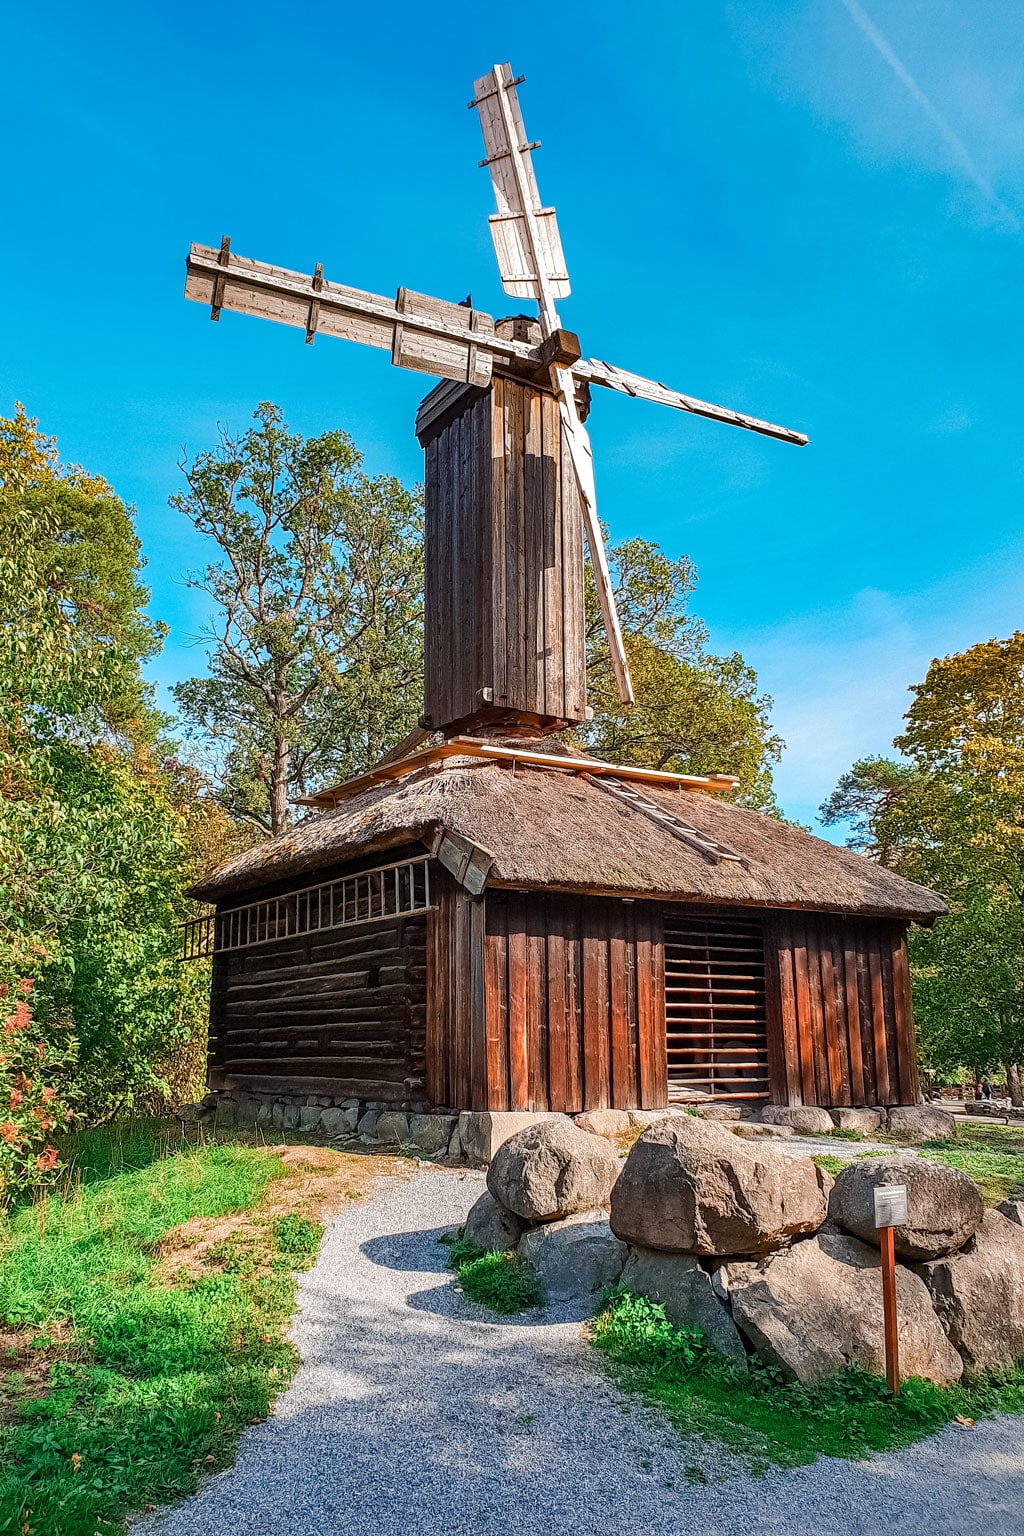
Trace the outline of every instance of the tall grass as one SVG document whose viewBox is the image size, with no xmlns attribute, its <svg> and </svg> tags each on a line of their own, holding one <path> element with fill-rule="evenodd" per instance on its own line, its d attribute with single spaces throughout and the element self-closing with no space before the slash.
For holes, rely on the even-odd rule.
<svg viewBox="0 0 1024 1536">
<path fill-rule="evenodd" d="M 281 1325 L 293 1312 L 295 1258 L 280 1251 L 297 1237 L 289 1228 L 280 1247 L 272 1223 L 265 1231 L 266 1264 L 237 1266 L 170 1283 L 158 1272 L 160 1238 L 184 1221 L 252 1210 L 284 1167 L 266 1150 L 238 1146 L 186 1145 L 153 1125 L 84 1135 L 75 1146 L 64 1189 L 37 1203 L 23 1205 L 0 1223 L 0 1330 L 8 1334 L 7 1361 L 0 1349 L 0 1470 L 0 1531 L 46 1536 L 109 1536 L 123 1531 L 128 1510 L 190 1491 L 202 1472 L 226 1463 L 241 1426 L 266 1413 L 271 1399 L 293 1368 L 293 1353 L 281 1338 Z"/>
</svg>

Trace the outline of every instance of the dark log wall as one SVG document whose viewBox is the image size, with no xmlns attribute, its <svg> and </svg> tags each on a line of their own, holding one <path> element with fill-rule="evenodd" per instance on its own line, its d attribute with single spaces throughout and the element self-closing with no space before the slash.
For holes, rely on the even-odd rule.
<svg viewBox="0 0 1024 1536">
<path fill-rule="evenodd" d="M 431 917 L 427 1069 L 428 1097 L 436 1103 L 472 1109 L 577 1111 L 601 1107 L 663 1107 L 667 1101 L 664 962 L 661 910 L 656 904 L 539 893 L 490 890 L 483 901 L 474 901 L 451 882 L 439 883 L 437 911 Z"/>
<path fill-rule="evenodd" d="M 340 928 L 217 955 L 214 959 L 208 1079 L 213 1087 L 243 1087 L 255 1092 L 349 1096 L 397 1104 L 420 1103 L 424 1100 L 426 1022 L 426 914 L 389 919 L 352 928 Z"/>
<path fill-rule="evenodd" d="M 569 455 L 562 453 L 557 402 L 551 394 L 510 379 L 497 377 L 488 391 L 467 390 L 456 408 L 425 436 L 425 536 L 427 551 L 425 598 L 425 716 L 436 726 L 461 719 L 489 704 L 541 717 L 581 722 L 586 714 L 582 521 Z"/>
<path fill-rule="evenodd" d="M 915 1103 L 919 1094 L 905 924 L 890 921 L 777 911 L 765 914 L 765 948 L 771 1099 L 778 1103 L 810 1104 L 826 1107 Z"/>
</svg>

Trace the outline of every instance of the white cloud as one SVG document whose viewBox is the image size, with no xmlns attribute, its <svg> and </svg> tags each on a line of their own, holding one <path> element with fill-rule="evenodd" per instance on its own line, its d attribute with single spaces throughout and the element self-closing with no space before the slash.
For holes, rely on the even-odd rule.
<svg viewBox="0 0 1024 1536">
<path fill-rule="evenodd" d="M 974 185 L 1014 230 L 1020 231 L 1020 224 L 1016 217 L 1001 199 L 959 136 L 908 70 L 887 39 L 856 0 L 840 0 L 857 27 L 876 50 L 936 129 L 956 162 Z"/>
</svg>

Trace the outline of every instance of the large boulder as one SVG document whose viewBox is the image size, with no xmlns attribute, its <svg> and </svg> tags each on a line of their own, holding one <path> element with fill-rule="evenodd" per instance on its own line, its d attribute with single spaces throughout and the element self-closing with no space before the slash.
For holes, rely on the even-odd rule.
<svg viewBox="0 0 1024 1536">
<path fill-rule="evenodd" d="M 567 1118 L 536 1123 L 511 1137 L 495 1153 L 487 1173 L 487 1186 L 493 1196 L 507 1209 L 529 1222 L 554 1221 L 579 1212 L 606 1207 L 621 1165 L 617 1154 L 607 1140 L 579 1129 Z"/>
<path fill-rule="evenodd" d="M 998 1211 L 985 1210 L 981 1226 L 964 1250 L 923 1264 L 916 1269 L 928 1288 L 936 1311 L 951 1341 L 970 1372 L 1007 1372 L 1024 1354 L 1024 1230 Z"/>
<path fill-rule="evenodd" d="M 545 1223 L 526 1232 L 519 1245 L 518 1253 L 532 1265 L 546 1297 L 550 1300 L 569 1300 L 591 1304 L 606 1287 L 615 1285 L 619 1280 L 628 1250 L 612 1233 L 603 1210 L 577 1213 L 561 1220 Z"/>
<path fill-rule="evenodd" d="M 852 1131 L 867 1137 L 875 1136 L 882 1126 L 883 1116 L 882 1111 L 865 1107 L 843 1107 L 829 1111 L 836 1128 L 846 1131 Z"/>
<path fill-rule="evenodd" d="M 893 1228 L 896 1256 L 914 1263 L 938 1258 L 962 1247 L 980 1226 L 985 1205 L 977 1185 L 964 1172 L 908 1154 L 859 1159 L 849 1164 L 837 1176 L 828 1212 L 844 1230 L 877 1247 L 880 1237 L 874 1221 L 874 1190 L 881 1185 L 905 1185 L 907 1192 L 907 1223 Z"/>
<path fill-rule="evenodd" d="M 929 1140 L 945 1140 L 953 1138 L 956 1133 L 956 1122 L 952 1114 L 935 1106 L 923 1105 L 893 1107 L 888 1110 L 886 1120 L 886 1130 L 893 1139 L 916 1145 Z"/>
<path fill-rule="evenodd" d="M 657 1124 L 642 1134 L 630 1152 L 611 1196 L 611 1225 L 616 1234 L 630 1244 L 663 1251 L 715 1256 L 762 1254 L 793 1237 L 815 1231 L 826 1216 L 828 1176 L 808 1158 L 794 1158 L 759 1145 L 749 1145 L 724 1128 L 688 1115 Z"/>
<path fill-rule="evenodd" d="M 829 1134 L 834 1128 L 834 1123 L 828 1110 L 815 1106 L 794 1105 L 790 1106 L 776 1105 L 765 1105 L 761 1111 L 761 1122 L 765 1124 L 783 1126 L 798 1134 Z"/>
<path fill-rule="evenodd" d="M 464 1230 L 465 1239 L 486 1251 L 508 1251 L 516 1247 L 525 1230 L 525 1223 L 517 1216 L 500 1205 L 488 1191 L 484 1191 L 471 1208 L 467 1217 Z"/>
<path fill-rule="evenodd" d="M 669 1322 L 679 1328 L 698 1328 L 710 1344 L 739 1367 L 746 1369 L 746 1351 L 741 1337 L 727 1309 L 714 1293 L 710 1276 L 697 1259 L 689 1255 L 660 1252 L 640 1247 L 631 1248 L 622 1273 L 621 1282 L 624 1289 L 662 1304 Z"/>
<path fill-rule="evenodd" d="M 810 1386 L 852 1364 L 875 1375 L 884 1373 L 885 1357 L 880 1258 L 877 1250 L 841 1233 L 823 1233 L 755 1263 L 729 1264 L 725 1278 L 734 1320 L 759 1354 L 790 1377 Z M 959 1379 L 964 1367 L 932 1306 L 927 1286 L 912 1270 L 898 1264 L 895 1271 L 901 1372 L 906 1376 L 923 1376 L 943 1386 Z"/>
</svg>

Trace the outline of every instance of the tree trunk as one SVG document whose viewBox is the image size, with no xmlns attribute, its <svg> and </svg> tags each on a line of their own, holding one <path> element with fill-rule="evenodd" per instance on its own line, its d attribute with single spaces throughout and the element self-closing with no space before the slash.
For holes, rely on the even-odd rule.
<svg viewBox="0 0 1024 1536">
<path fill-rule="evenodd" d="M 271 834 L 276 836 L 287 828 L 289 821 L 288 792 L 290 764 L 290 746 L 286 735 L 282 729 L 275 738 L 273 758 L 270 777 L 270 802 Z"/>
<path fill-rule="evenodd" d="M 1024 1107 L 1024 1092 L 1022 1088 L 1019 1064 L 1007 1061 L 1004 1065 L 1006 1073 L 1009 1094 L 1012 1107 Z"/>
</svg>

